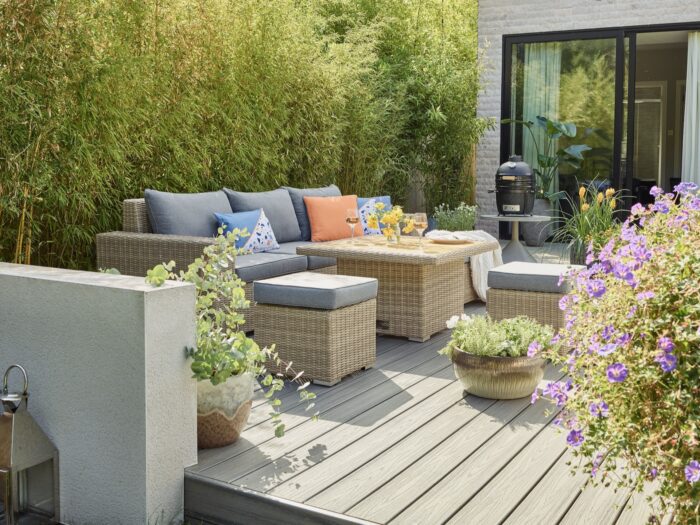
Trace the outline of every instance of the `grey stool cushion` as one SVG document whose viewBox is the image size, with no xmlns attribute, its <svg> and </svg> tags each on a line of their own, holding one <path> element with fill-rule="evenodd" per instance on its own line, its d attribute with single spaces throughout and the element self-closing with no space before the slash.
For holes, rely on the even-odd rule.
<svg viewBox="0 0 700 525">
<path fill-rule="evenodd" d="M 311 241 L 311 227 L 303 197 L 306 196 L 341 196 L 341 190 L 335 185 L 330 185 L 326 187 L 301 189 L 289 187 L 282 188 L 288 191 L 292 201 L 297 219 L 300 228 L 302 241 Z"/>
<path fill-rule="evenodd" d="M 144 195 L 147 211 L 153 232 L 157 234 L 180 235 L 203 237 L 213 237 L 217 235 L 218 226 L 214 213 L 231 213 L 232 209 L 224 192 L 220 191 L 215 192 L 184 194 L 163 192 L 147 189 Z"/>
<path fill-rule="evenodd" d="M 306 256 L 264 253 L 254 253 L 256 254 L 241 255 L 236 257 L 236 272 L 240 279 L 246 282 L 252 282 L 259 279 L 265 279 L 297 272 L 304 272 L 307 268 L 307 260 Z"/>
<path fill-rule="evenodd" d="M 490 288 L 553 293 L 568 293 L 570 286 L 566 279 L 559 287 L 560 276 L 575 269 L 581 269 L 585 267 L 578 265 L 554 264 L 519 262 L 512 262 L 497 267 L 489 271 L 487 284 Z"/>
<path fill-rule="evenodd" d="M 370 278 L 341 275 L 329 275 L 310 272 L 303 272 L 254 282 L 254 300 L 259 303 L 319 309 L 332 310 L 360 303 L 375 298 L 377 294 L 378 284 L 376 279 Z"/>
<path fill-rule="evenodd" d="M 251 211 L 262 208 L 270 223 L 278 243 L 297 241 L 301 240 L 301 233 L 290 195 L 285 189 L 280 189 L 264 192 L 239 192 L 224 188 L 224 192 L 228 198 L 233 212 Z"/>
<path fill-rule="evenodd" d="M 312 256 L 308 256 L 308 270 L 314 270 L 336 265 L 336 259 L 330 257 Z M 297 254 L 296 249 L 298 247 L 313 244 L 310 242 L 299 241 L 295 242 L 281 243 L 279 249 L 270 251 L 267 253 Z"/>
</svg>

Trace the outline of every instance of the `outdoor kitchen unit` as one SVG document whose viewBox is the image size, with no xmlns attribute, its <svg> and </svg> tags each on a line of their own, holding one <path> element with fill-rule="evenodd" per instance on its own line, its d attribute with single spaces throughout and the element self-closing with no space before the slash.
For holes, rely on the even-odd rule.
<svg viewBox="0 0 700 525">
<path fill-rule="evenodd" d="M 31 523 L 57 523 L 59 518 L 58 480 L 58 451 L 27 410 L 29 384 L 25 369 L 18 365 L 12 365 L 5 371 L 0 399 L 2 410 L 0 417 L 0 524 L 15 525 L 31 520 Z M 22 375 L 24 386 L 22 392 L 10 392 L 8 385 L 10 373 L 14 370 Z"/>
<path fill-rule="evenodd" d="M 503 163 L 498 169 L 496 175 L 496 202 L 499 215 L 531 215 L 535 199 L 535 190 L 534 179 L 531 167 L 526 163 L 522 161 L 522 157 L 518 155 L 512 155 L 507 162 Z"/>
</svg>

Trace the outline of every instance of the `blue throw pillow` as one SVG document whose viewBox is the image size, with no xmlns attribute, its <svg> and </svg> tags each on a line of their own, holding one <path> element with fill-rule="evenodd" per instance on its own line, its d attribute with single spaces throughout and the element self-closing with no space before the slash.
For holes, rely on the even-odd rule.
<svg viewBox="0 0 700 525">
<path fill-rule="evenodd" d="M 390 210 L 392 207 L 390 196 L 378 196 L 380 197 L 364 198 L 358 198 L 358 207 L 360 219 L 364 235 L 368 235 L 381 234 L 381 229 L 368 228 L 368 218 L 370 214 L 374 213 L 375 209 L 375 204 L 379 202 L 383 203 L 385 206 L 385 210 Z"/>
<path fill-rule="evenodd" d="M 247 237 L 242 237 L 236 240 L 236 248 L 242 249 L 251 253 L 258 253 L 272 250 L 279 249 L 279 245 L 276 239 L 270 223 L 262 209 L 259 209 L 250 211 L 226 214 L 218 213 L 214 214 L 219 225 L 223 227 L 225 235 L 237 228 L 240 230 L 246 229 L 250 235 Z"/>
</svg>

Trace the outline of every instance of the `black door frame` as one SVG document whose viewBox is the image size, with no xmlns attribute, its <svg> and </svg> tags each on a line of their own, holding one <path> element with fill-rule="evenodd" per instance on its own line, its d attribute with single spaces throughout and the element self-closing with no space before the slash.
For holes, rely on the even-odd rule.
<svg viewBox="0 0 700 525">
<path fill-rule="evenodd" d="M 613 184 L 618 188 L 631 188 L 634 170 L 633 161 L 634 143 L 635 93 L 636 59 L 636 36 L 640 33 L 700 30 L 700 20 L 690 22 L 639 26 L 626 26 L 620 27 L 503 35 L 502 51 L 501 119 L 509 118 L 511 110 L 512 66 L 512 53 L 514 44 L 562 41 L 602 39 L 616 39 L 615 103 L 613 149 Z M 500 161 L 505 162 L 509 156 L 510 138 L 510 125 L 500 125 Z M 623 126 L 627 127 L 626 173 L 621 173 Z M 625 69 L 627 69 L 627 95 L 628 107 L 627 122 L 624 122 L 624 87 Z"/>
</svg>

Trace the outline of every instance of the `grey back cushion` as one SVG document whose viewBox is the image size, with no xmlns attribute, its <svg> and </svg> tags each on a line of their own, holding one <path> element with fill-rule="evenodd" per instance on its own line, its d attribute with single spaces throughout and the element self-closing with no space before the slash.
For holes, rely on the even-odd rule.
<svg viewBox="0 0 700 525">
<path fill-rule="evenodd" d="M 289 187 L 283 187 L 290 195 L 298 223 L 300 228 L 302 241 L 311 241 L 311 228 L 304 200 L 304 196 L 341 196 L 341 190 L 335 185 L 330 185 L 326 187 L 302 189 Z"/>
<path fill-rule="evenodd" d="M 266 192 L 239 192 L 224 188 L 225 193 L 229 200 L 233 212 L 251 211 L 262 208 L 270 223 L 278 243 L 291 242 L 300 240 L 301 235 L 299 226 L 289 193 L 282 188 Z"/>
<path fill-rule="evenodd" d="M 231 207 L 227 198 L 223 191 L 190 194 L 170 193 L 147 189 L 144 194 L 147 210 L 153 233 L 160 234 L 212 237 L 217 234 L 218 226 L 214 213 L 232 213 Z"/>
</svg>

